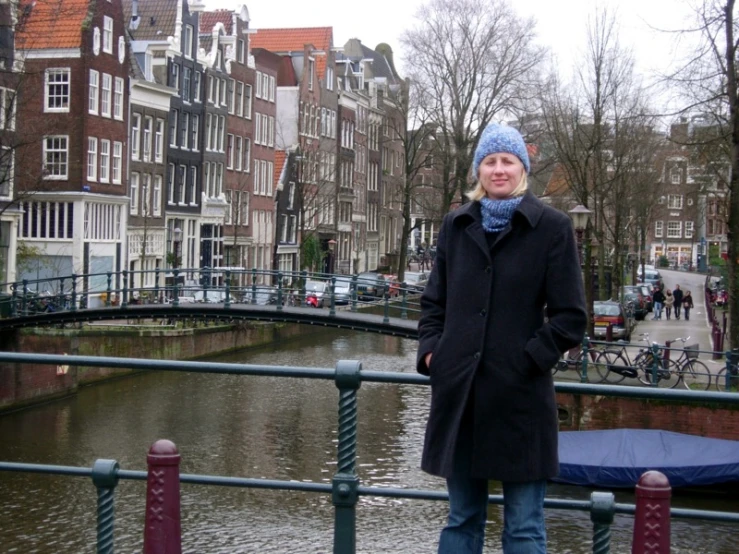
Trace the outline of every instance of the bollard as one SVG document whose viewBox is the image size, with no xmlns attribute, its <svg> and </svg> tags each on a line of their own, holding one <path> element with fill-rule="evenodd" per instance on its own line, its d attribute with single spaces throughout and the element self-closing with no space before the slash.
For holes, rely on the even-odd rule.
<svg viewBox="0 0 739 554">
<path fill-rule="evenodd" d="M 143 554 L 181 554 L 180 492 L 179 471 L 180 457 L 175 444 L 168 440 L 158 440 L 151 447 L 147 456 L 148 473 Z"/>
<path fill-rule="evenodd" d="M 665 347 L 663 355 L 663 360 L 665 361 L 664 366 L 665 368 L 669 368 L 668 363 L 670 359 L 671 347 L 671 343 L 672 345 L 673 341 L 669 340 L 665 342 Z"/>
<path fill-rule="evenodd" d="M 632 554 L 661 554 L 670 552 L 670 507 L 671 489 L 667 476 L 657 471 L 647 471 L 640 478 L 636 486 L 636 508 L 632 547 Z"/>
<path fill-rule="evenodd" d="M 613 325 L 609 323 L 606 329 L 606 339 L 605 337 L 606 342 L 613 342 Z"/>
<path fill-rule="evenodd" d="M 712 330 L 713 352 L 712 359 L 716 360 L 722 358 L 722 354 L 721 350 L 722 348 L 721 333 L 720 329 L 714 320 L 712 326 Z"/>
<path fill-rule="evenodd" d="M 118 482 L 118 475 L 119 465 L 115 460 L 99 459 L 94 462 L 92 470 L 92 480 L 98 491 L 97 522 L 97 554 L 112 554 L 114 550 L 114 524 L 115 520 L 114 509 L 114 492 Z"/>
<path fill-rule="evenodd" d="M 591 495 L 591 520 L 593 524 L 593 554 L 607 554 L 610 552 L 611 533 L 611 526 L 614 520 L 615 508 L 615 497 L 613 493 L 607 492 L 593 492 Z"/>
</svg>

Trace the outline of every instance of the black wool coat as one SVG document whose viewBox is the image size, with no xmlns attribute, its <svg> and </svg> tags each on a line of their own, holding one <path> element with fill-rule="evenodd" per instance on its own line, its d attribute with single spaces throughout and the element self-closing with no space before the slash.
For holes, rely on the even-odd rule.
<svg viewBox="0 0 739 554">
<path fill-rule="evenodd" d="M 431 378 L 431 407 L 425 435 L 422 470 L 443 477 L 451 476 L 454 450 L 466 405 L 472 400 L 472 417 L 467 417 L 473 439 L 472 477 L 518 482 L 555 477 L 558 472 L 558 416 L 551 372 L 561 353 L 581 343 L 587 325 L 581 271 L 572 225 L 567 215 L 546 205 L 530 193 L 526 193 L 508 226 L 489 247 L 483 228 L 479 202 L 471 202 L 446 215 L 439 232 L 435 264 L 421 300 L 417 370 Z M 434 353 L 429 368 L 423 359 L 428 352 Z M 548 322 L 543 319 L 546 304 Z"/>
</svg>

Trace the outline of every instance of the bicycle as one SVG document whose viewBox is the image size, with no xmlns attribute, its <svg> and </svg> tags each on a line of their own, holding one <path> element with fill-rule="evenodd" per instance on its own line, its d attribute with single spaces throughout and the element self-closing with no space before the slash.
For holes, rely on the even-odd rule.
<svg viewBox="0 0 739 554">
<path fill-rule="evenodd" d="M 678 373 L 679 381 L 689 390 L 708 390 L 711 385 L 711 374 L 707 366 L 702 362 L 697 360 L 699 352 L 699 345 L 698 343 L 687 346 L 685 344 L 691 337 L 690 336 L 683 338 L 678 337 L 670 342 L 682 341 L 683 347 L 680 357 L 675 362 L 675 368 Z"/>
<path fill-rule="evenodd" d="M 658 353 L 656 376 L 656 384 L 654 381 L 655 377 L 655 360 L 652 346 L 658 343 L 649 343 L 649 333 L 642 333 L 638 335 L 646 342 L 647 347 L 641 348 L 632 362 L 627 349 L 630 343 L 623 341 L 618 341 L 620 348 L 607 347 L 598 357 L 596 361 L 596 370 L 601 378 L 601 382 L 612 384 L 620 384 L 626 377 L 636 378 L 644 385 L 654 385 L 661 387 L 675 388 L 679 382 L 679 377 L 675 362 L 665 358 L 660 355 L 665 348 L 660 346 Z"/>
<path fill-rule="evenodd" d="M 727 387 L 727 380 L 726 376 L 727 366 L 724 366 L 716 375 L 716 390 L 723 392 L 727 391 L 731 392 L 735 392 L 739 391 L 739 349 L 733 349 L 731 355 L 728 366 L 729 370 L 729 382 Z"/>
<path fill-rule="evenodd" d="M 552 375 L 555 375 L 559 372 L 573 370 L 578 373 L 581 372 L 583 357 L 583 350 L 579 349 L 576 355 L 571 355 L 572 350 L 563 353 L 559 360 L 552 368 Z M 587 365 L 594 364 L 599 354 L 600 350 L 595 348 L 588 348 L 587 351 L 590 359 Z"/>
</svg>

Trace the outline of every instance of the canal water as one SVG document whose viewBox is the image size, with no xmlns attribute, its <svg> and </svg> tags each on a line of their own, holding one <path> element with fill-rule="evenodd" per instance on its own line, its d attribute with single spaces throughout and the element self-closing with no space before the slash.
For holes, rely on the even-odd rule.
<svg viewBox="0 0 739 554">
<path fill-rule="evenodd" d="M 159 438 L 175 441 L 182 456 L 181 472 L 329 483 L 336 468 L 338 392 L 331 381 L 153 372 L 82 389 L 77 396 L 0 417 L 0 460 L 90 467 L 96 458 L 115 458 L 124 469 L 146 470 L 146 450 Z M 327 495 L 193 485 L 182 485 L 183 552 L 202 554 L 263 553 L 332 553 L 333 508 Z M 95 490 L 89 478 L 0 473 L 0 553 L 74 554 L 94 552 L 96 532 Z M 364 383 L 359 391 L 358 470 L 362 485 L 444 490 L 444 482 L 419 471 L 421 447 L 429 396 L 427 387 Z M 367 370 L 414 372 L 415 341 L 364 333 L 323 330 L 307 338 L 219 357 L 218 361 L 300 366 L 333 367 L 338 359 L 359 359 Z M 444 502 L 361 497 L 357 516 L 359 553 L 432 553 L 447 510 Z M 673 554 L 734 554 L 737 550 L 735 525 L 674 520 L 672 526 Z M 116 492 L 116 553 L 141 552 L 145 504 L 145 483 L 121 480 Z M 592 526 L 586 513 L 548 510 L 549 552 L 556 554 L 591 553 Z M 617 516 L 613 531 L 612 553 L 630 553 L 632 518 Z M 490 506 L 486 552 L 500 553 L 501 507 Z M 676 498 L 674 504 L 692 508 L 737 510 L 739 504 L 723 499 Z M 575 487 L 550 486 L 549 497 L 588 499 L 591 491 Z M 630 494 L 618 494 L 617 502 L 634 502 Z"/>
</svg>

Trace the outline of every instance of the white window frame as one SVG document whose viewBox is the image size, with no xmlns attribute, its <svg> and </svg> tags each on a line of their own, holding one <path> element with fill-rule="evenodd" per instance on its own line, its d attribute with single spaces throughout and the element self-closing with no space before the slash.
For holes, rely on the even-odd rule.
<svg viewBox="0 0 739 554">
<path fill-rule="evenodd" d="M 112 86 L 112 75 L 103 72 L 101 82 L 101 92 L 100 111 L 100 115 L 104 117 L 111 117 Z"/>
<path fill-rule="evenodd" d="M 229 133 L 227 136 L 226 150 L 226 154 L 227 168 L 231 170 L 234 168 L 235 142 L 235 138 L 234 135 Z"/>
<path fill-rule="evenodd" d="M 244 137 L 244 158 L 243 171 L 250 174 L 251 168 L 251 139 L 248 137 Z"/>
<path fill-rule="evenodd" d="M 46 68 L 45 73 L 44 98 L 44 113 L 68 113 L 70 109 L 71 97 L 71 72 L 70 68 Z M 51 99 L 59 99 L 59 106 L 50 106 Z"/>
<path fill-rule="evenodd" d="M 194 102 L 201 103 L 201 87 L 202 75 L 200 71 L 195 70 L 193 73 L 193 91 L 192 97 Z"/>
<path fill-rule="evenodd" d="M 99 178 L 101 183 L 109 183 L 110 181 L 111 151 L 110 140 L 106 139 L 100 139 L 100 172 Z"/>
<path fill-rule="evenodd" d="M 139 191 L 139 185 L 140 175 L 136 172 L 132 172 L 131 174 L 129 190 L 130 200 L 130 215 L 138 215 Z"/>
<path fill-rule="evenodd" d="M 168 191 L 168 205 L 175 205 L 176 174 L 176 168 L 174 163 L 169 163 L 168 166 L 167 181 Z"/>
<path fill-rule="evenodd" d="M 43 151 L 42 156 L 45 180 L 67 180 L 69 171 L 69 135 L 50 135 L 43 138 Z M 49 162 L 49 154 L 60 153 L 60 161 L 53 160 L 51 164 Z M 60 141 L 59 147 L 54 146 L 50 148 L 49 141 Z M 48 171 L 49 167 L 58 167 L 60 172 L 54 173 Z M 61 145 L 63 141 L 63 148 Z"/>
<path fill-rule="evenodd" d="M 154 144 L 154 161 L 157 163 L 162 163 L 163 159 L 164 147 L 164 127 L 165 123 L 162 118 L 157 118 L 156 122 Z"/>
<path fill-rule="evenodd" d="M 668 209 L 675 210 L 679 210 L 683 208 L 683 195 L 669 194 L 668 197 Z"/>
<path fill-rule="evenodd" d="M 162 190 L 163 179 L 162 176 L 158 174 L 154 176 L 153 184 L 153 188 L 152 209 L 153 216 L 157 217 L 161 216 Z"/>
<path fill-rule="evenodd" d="M 192 114 L 191 121 L 191 139 L 192 143 L 191 146 L 191 150 L 195 152 L 199 151 L 199 114 Z"/>
<path fill-rule="evenodd" d="M 113 18 L 107 16 L 103 16 L 102 50 L 106 53 L 111 54 L 113 53 L 113 33 L 114 29 L 113 24 Z"/>
<path fill-rule="evenodd" d="M 141 114 L 137 113 L 133 113 L 131 120 L 131 160 L 138 161 L 140 157 L 141 118 Z"/>
<path fill-rule="evenodd" d="M 114 119 L 122 121 L 123 119 L 124 93 L 124 79 L 115 76 L 114 82 L 113 103 L 113 115 Z"/>
<path fill-rule="evenodd" d="M 151 201 L 150 197 L 151 191 L 151 174 L 146 173 L 141 176 L 141 186 L 140 190 L 141 200 L 141 212 L 142 216 L 147 216 L 151 215 Z"/>
<path fill-rule="evenodd" d="M 192 25 L 185 25 L 184 34 L 184 49 L 183 53 L 184 57 L 188 59 L 192 59 L 192 55 L 194 42 L 194 29 Z"/>
<path fill-rule="evenodd" d="M 684 224 L 684 238 L 689 239 L 693 238 L 694 234 L 694 222 L 692 221 L 685 221 Z"/>
<path fill-rule="evenodd" d="M 191 196 L 190 205 L 194 206 L 197 205 L 197 166 L 190 166 L 190 190 Z"/>
<path fill-rule="evenodd" d="M 242 171 L 243 153 L 243 138 L 240 136 L 236 136 L 234 148 L 235 148 L 234 156 L 234 171 Z"/>
<path fill-rule="evenodd" d="M 100 84 L 99 72 L 91 69 L 89 77 L 89 90 L 88 113 L 96 115 L 98 114 Z"/>
<path fill-rule="evenodd" d="M 112 184 L 121 184 L 122 180 L 122 162 L 123 142 L 113 141 L 112 168 Z"/>
<path fill-rule="evenodd" d="M 252 118 L 253 96 L 253 87 L 249 84 L 245 84 L 244 93 L 244 117 L 249 120 L 253 119 Z"/>
<path fill-rule="evenodd" d="M 170 130 L 170 146 L 176 148 L 177 146 L 179 115 L 179 111 L 173 108 L 170 112 L 169 128 Z"/>
<path fill-rule="evenodd" d="M 98 139 L 95 137 L 88 137 L 87 160 L 87 181 L 97 181 L 98 152 Z"/>
<path fill-rule="evenodd" d="M 152 157 L 153 139 L 153 118 L 150 116 L 144 116 L 143 135 L 143 161 L 147 162 L 151 161 Z"/>
<path fill-rule="evenodd" d="M 664 221 L 659 220 L 661 221 L 655 221 L 655 238 L 663 238 L 664 234 Z"/>
<path fill-rule="evenodd" d="M 667 226 L 667 238 L 682 238 L 682 221 L 677 220 L 669 220 Z"/>
</svg>

